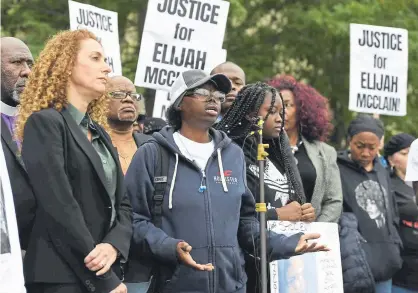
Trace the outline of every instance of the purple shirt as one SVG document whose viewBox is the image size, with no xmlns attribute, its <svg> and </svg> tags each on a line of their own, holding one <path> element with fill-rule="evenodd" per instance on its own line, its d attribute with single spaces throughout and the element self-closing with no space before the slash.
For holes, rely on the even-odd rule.
<svg viewBox="0 0 418 293">
<path fill-rule="evenodd" d="M 20 149 L 20 145 L 21 147 L 20 141 L 16 141 L 13 136 L 14 136 L 14 125 L 17 117 L 15 116 L 9 116 L 3 113 L 1 113 L 1 116 L 6 124 L 12 136 L 13 141 L 15 141 L 19 149 Z"/>
</svg>

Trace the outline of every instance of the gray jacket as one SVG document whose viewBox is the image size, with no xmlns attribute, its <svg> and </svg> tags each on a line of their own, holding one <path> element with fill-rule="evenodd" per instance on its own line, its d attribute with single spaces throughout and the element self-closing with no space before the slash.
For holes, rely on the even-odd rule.
<svg viewBox="0 0 418 293">
<path fill-rule="evenodd" d="M 337 156 L 335 149 L 327 144 L 319 141 L 310 142 L 302 137 L 302 140 L 307 152 L 307 154 L 315 168 L 317 176 L 311 203 L 314 208 L 318 222 L 338 222 L 342 211 L 342 189 L 339 169 L 336 162 Z"/>
</svg>

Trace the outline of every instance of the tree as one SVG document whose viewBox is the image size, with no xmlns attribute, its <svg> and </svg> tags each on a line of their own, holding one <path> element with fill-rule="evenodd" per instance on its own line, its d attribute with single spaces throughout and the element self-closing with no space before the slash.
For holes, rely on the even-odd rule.
<svg viewBox="0 0 418 293">
<path fill-rule="evenodd" d="M 263 1 L 235 1 L 230 3 L 232 8 L 240 11 L 241 19 L 231 10 L 228 26 L 226 44 L 229 58 L 244 67 L 250 81 L 267 79 L 277 74 L 290 74 L 309 83 L 329 98 L 335 115 L 334 124 L 336 128 L 333 143 L 340 145 L 344 139 L 346 126 L 355 113 L 348 111 L 349 77 L 349 23 L 359 23 L 406 28 L 409 32 L 409 70 L 408 117 L 381 117 L 386 124 L 387 136 L 402 131 L 417 135 L 418 131 L 415 126 L 418 122 L 417 108 L 418 86 L 418 77 L 414 74 L 418 68 L 418 54 L 412 54 L 418 50 L 418 1 L 400 1 L 396 0 L 374 1 L 281 1 L 279 6 L 275 0 L 265 0 Z"/>
<path fill-rule="evenodd" d="M 228 51 L 228 60 L 235 62 L 245 69 L 249 82 L 268 79 L 278 74 L 290 74 L 312 85 L 330 99 L 330 104 L 335 114 L 335 134 L 332 138 L 333 144 L 340 145 L 344 141 L 346 128 L 354 113 L 348 111 L 349 77 L 349 23 L 358 23 L 405 28 L 409 33 L 409 64 L 408 113 L 407 117 L 382 117 L 386 125 L 387 136 L 402 131 L 417 135 L 418 115 L 418 76 L 414 73 L 418 71 L 418 6 L 418 0 L 343 0 L 230 0 L 230 10 L 224 46 Z M 69 28 L 67 0 L 4 0 L 2 8 L 2 35 L 10 35 L 19 37 L 27 42 L 36 57 L 48 38 L 59 30 Z M 124 75 L 133 80 L 135 75 L 143 25 L 146 13 L 147 1 L 143 0 L 79 0 L 82 2 L 118 12 L 123 71 Z M 147 97 L 147 112 L 152 114 L 153 91 L 141 89 Z"/>
</svg>

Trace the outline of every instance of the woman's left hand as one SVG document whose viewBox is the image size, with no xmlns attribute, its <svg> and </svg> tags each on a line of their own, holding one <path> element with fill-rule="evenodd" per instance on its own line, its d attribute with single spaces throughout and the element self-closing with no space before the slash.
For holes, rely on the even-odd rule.
<svg viewBox="0 0 418 293">
<path fill-rule="evenodd" d="M 309 240 L 315 240 L 319 239 L 321 235 L 318 233 L 310 233 L 302 235 L 299 241 L 295 250 L 295 253 L 298 255 L 306 253 L 317 252 L 323 251 L 324 252 L 330 251 L 330 249 L 325 245 L 319 245 L 315 242 L 309 242 Z"/>
<path fill-rule="evenodd" d="M 315 214 L 315 210 L 311 204 L 310 203 L 306 203 L 301 206 L 302 212 L 301 222 L 314 222 L 316 218 Z"/>
<path fill-rule="evenodd" d="M 109 271 L 111 267 L 117 258 L 117 251 L 111 244 L 105 243 L 101 243 L 96 246 L 89 254 L 84 261 L 87 268 L 92 271 L 97 272 L 96 275 L 99 276 L 104 274 Z"/>
</svg>

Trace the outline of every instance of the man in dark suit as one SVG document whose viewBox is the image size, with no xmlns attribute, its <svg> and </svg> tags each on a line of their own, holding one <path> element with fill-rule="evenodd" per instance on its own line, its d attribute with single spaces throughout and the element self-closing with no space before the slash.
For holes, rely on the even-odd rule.
<svg viewBox="0 0 418 293">
<path fill-rule="evenodd" d="M 1 115 L 1 141 L 4 151 L 13 193 L 21 246 L 24 251 L 27 247 L 34 217 L 35 204 L 35 200 L 31 186 L 22 160 L 18 152 L 19 143 L 13 139 L 14 133 L 14 123 L 16 119 L 17 109 L 16 107 L 19 103 L 19 96 L 24 90 L 25 84 L 33 64 L 33 58 L 29 49 L 21 40 L 11 37 L 3 37 L 1 40 L 1 105 L 0 109 Z"/>
</svg>

